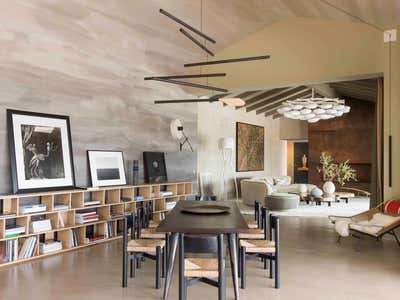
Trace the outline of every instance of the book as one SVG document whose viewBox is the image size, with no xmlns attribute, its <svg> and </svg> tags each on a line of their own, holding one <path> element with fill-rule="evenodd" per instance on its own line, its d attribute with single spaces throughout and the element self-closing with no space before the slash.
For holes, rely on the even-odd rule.
<svg viewBox="0 0 400 300">
<path fill-rule="evenodd" d="M 60 213 L 59 215 L 59 226 L 60 228 L 64 228 L 65 226 L 63 218 Z"/>
<path fill-rule="evenodd" d="M 6 238 L 13 237 L 17 236 L 21 234 L 25 234 L 25 227 L 23 226 L 18 226 L 14 227 L 10 227 L 12 228 L 6 227 L 5 234 L 5 236 Z"/>
<path fill-rule="evenodd" d="M 145 199 L 144 196 L 135 196 L 134 199 L 136 201 L 141 201 Z"/>
<path fill-rule="evenodd" d="M 33 256 L 36 242 L 36 237 L 28 237 L 24 242 L 24 243 L 21 248 L 19 254 L 18 259 L 25 259 Z"/>
<path fill-rule="evenodd" d="M 90 201 L 85 201 L 84 204 L 85 207 L 88 206 L 100 205 L 101 203 L 100 201 L 96 200 L 92 200 Z"/>
<path fill-rule="evenodd" d="M 40 243 L 39 248 L 39 253 L 41 254 L 45 254 L 57 251 L 62 250 L 62 243 L 59 241 L 47 241 L 44 243 Z"/>
<path fill-rule="evenodd" d="M 69 209 L 68 205 L 62 204 L 56 204 L 58 205 L 54 205 L 54 209 L 52 210 L 57 211 L 67 210 Z"/>
<path fill-rule="evenodd" d="M 99 219 L 99 217 L 96 211 L 91 211 L 93 212 L 76 213 L 75 216 L 75 222 L 78 224 L 83 224 L 91 222 L 98 221 Z"/>
<path fill-rule="evenodd" d="M 14 217 L 17 215 L 14 213 L 0 213 L 0 218 Z"/>
<path fill-rule="evenodd" d="M 30 227 L 30 232 L 32 233 L 36 233 L 41 232 L 53 230 L 52 229 L 51 223 L 49 219 L 42 219 L 44 220 L 32 221 L 31 220 Z"/>
<path fill-rule="evenodd" d="M 32 205 L 26 205 L 20 206 L 20 213 L 22 214 L 35 213 L 42 212 L 46 211 L 47 207 L 45 204 L 36 204 Z"/>
<path fill-rule="evenodd" d="M 172 196 L 173 194 L 173 192 L 171 191 L 161 191 L 160 194 L 161 198 L 162 197 Z"/>
</svg>

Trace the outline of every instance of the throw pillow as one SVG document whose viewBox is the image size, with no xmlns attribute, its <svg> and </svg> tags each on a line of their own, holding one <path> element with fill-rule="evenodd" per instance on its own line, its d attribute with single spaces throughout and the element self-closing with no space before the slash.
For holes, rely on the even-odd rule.
<svg viewBox="0 0 400 300">
<path fill-rule="evenodd" d="M 400 200 L 391 200 L 387 202 L 386 202 L 384 207 L 384 211 L 387 213 L 392 214 L 400 214 Z"/>
</svg>

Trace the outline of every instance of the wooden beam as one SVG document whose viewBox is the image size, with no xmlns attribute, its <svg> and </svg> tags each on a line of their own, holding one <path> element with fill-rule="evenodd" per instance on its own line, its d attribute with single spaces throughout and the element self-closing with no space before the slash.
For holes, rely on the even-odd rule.
<svg viewBox="0 0 400 300">
<path fill-rule="evenodd" d="M 276 95 L 280 93 L 284 90 L 286 90 L 283 88 L 279 88 L 277 89 L 267 90 L 262 92 L 251 98 L 247 100 L 245 105 L 248 106 L 258 102 L 268 97 Z"/>
<path fill-rule="evenodd" d="M 273 115 L 273 119 L 278 119 L 283 117 L 283 115 L 276 113 Z"/>
<path fill-rule="evenodd" d="M 302 97 L 310 93 L 310 88 L 302 86 L 292 90 L 291 92 L 284 95 L 279 96 L 273 99 L 271 99 L 267 102 L 265 102 L 261 108 L 256 110 L 256 114 L 260 114 L 265 112 L 269 110 L 269 106 L 274 104 L 278 102 L 281 102 L 289 100 L 294 100 L 300 97 Z"/>
<path fill-rule="evenodd" d="M 308 89 L 309 88 L 302 86 L 298 86 L 300 87 L 288 88 L 280 92 L 270 96 L 263 99 L 259 102 L 249 107 L 246 107 L 246 111 L 249 112 L 258 109 L 276 101 L 283 98 L 288 97 L 295 93 L 299 91 L 304 91 L 304 89 Z"/>
<path fill-rule="evenodd" d="M 312 94 L 308 91 L 303 94 L 305 95 L 299 95 L 291 99 L 283 100 L 276 103 L 272 105 L 267 106 L 268 110 L 265 113 L 265 117 L 269 117 L 268 116 L 273 114 L 276 113 L 277 109 L 281 106 L 283 102 L 290 100 L 294 100 L 300 97 L 307 97 L 307 98 L 312 96 Z"/>
</svg>

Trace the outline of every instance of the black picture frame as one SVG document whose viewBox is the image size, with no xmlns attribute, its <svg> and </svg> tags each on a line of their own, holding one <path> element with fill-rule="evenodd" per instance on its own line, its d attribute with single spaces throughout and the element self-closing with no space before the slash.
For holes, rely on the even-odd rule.
<svg viewBox="0 0 400 300">
<path fill-rule="evenodd" d="M 264 171 L 265 167 L 264 163 L 265 157 L 265 130 L 264 126 L 262 126 L 241 122 L 236 122 L 236 172 L 249 172 Z M 241 137 L 240 134 L 239 130 L 239 126 L 246 126 L 254 129 L 261 130 L 262 134 L 261 133 L 262 139 L 262 151 L 262 159 L 259 168 L 255 167 L 256 168 L 250 168 L 248 165 L 246 169 L 240 167 L 239 163 L 240 159 L 239 147 L 241 147 L 240 142 Z"/>
<path fill-rule="evenodd" d="M 168 180 L 165 159 L 165 153 L 163 152 L 143 152 L 144 170 L 144 174 L 145 182 L 148 183 L 156 183 L 167 182 Z M 155 160 L 157 160 L 160 164 L 161 162 L 161 168 L 159 173 L 157 175 L 154 171 L 152 165 Z"/>
<path fill-rule="evenodd" d="M 73 155 L 71 130 L 70 127 L 70 120 L 69 116 L 43 113 L 18 110 L 10 109 L 6 109 L 7 117 L 7 127 L 9 147 L 9 151 L 11 166 L 11 174 L 13 193 L 17 194 L 59 190 L 70 189 L 75 189 L 75 175 Z M 42 118 L 52 120 L 60 120 L 64 122 L 66 132 L 64 136 L 67 139 L 66 144 L 68 148 L 65 153 L 69 156 L 66 160 L 70 162 L 65 167 L 69 168 L 67 174 L 69 174 L 68 178 L 65 178 L 66 184 L 54 185 L 53 184 L 48 186 L 44 183 L 41 183 L 40 180 L 47 180 L 45 179 L 39 179 L 35 183 L 42 186 L 38 187 L 32 187 L 26 188 L 22 187 L 23 183 L 20 182 L 21 172 L 18 168 L 19 165 L 24 164 L 24 162 L 17 161 L 17 152 L 25 149 L 16 149 L 16 144 L 14 128 L 14 116 L 20 116 L 36 118 Z M 64 153 L 63 151 L 63 163 L 65 162 Z M 62 135 L 60 135 L 61 141 L 62 143 Z"/>
<path fill-rule="evenodd" d="M 89 177 L 90 183 L 92 187 L 100 187 L 125 185 L 127 184 L 127 180 L 125 166 L 124 154 L 123 151 L 115 150 L 87 150 L 87 158 L 89 169 Z M 93 180 L 92 169 L 93 166 L 90 157 L 90 153 L 111 153 L 120 154 L 121 156 L 122 162 L 121 167 L 122 171 L 120 172 L 123 176 L 123 182 L 119 182 L 119 183 L 115 182 L 111 183 L 111 182 L 106 183 L 94 184 L 95 180 Z"/>
</svg>

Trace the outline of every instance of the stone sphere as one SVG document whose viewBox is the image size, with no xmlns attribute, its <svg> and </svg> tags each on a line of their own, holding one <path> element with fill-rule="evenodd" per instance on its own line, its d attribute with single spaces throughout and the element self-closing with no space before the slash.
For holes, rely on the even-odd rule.
<svg viewBox="0 0 400 300">
<path fill-rule="evenodd" d="M 333 194 L 335 191 L 335 186 L 333 182 L 332 181 L 328 181 L 324 183 L 323 187 L 323 191 L 327 194 Z"/>
<path fill-rule="evenodd" d="M 312 189 L 310 195 L 311 193 L 312 198 L 313 197 L 319 198 L 322 197 L 323 193 L 323 192 L 320 188 L 316 187 Z"/>
</svg>

